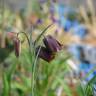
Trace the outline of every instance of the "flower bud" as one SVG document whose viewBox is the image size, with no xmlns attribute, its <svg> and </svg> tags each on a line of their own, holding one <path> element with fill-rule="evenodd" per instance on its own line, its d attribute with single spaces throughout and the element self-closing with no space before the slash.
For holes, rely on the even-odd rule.
<svg viewBox="0 0 96 96">
<path fill-rule="evenodd" d="M 21 43 L 19 39 L 20 38 L 15 37 L 17 38 L 14 38 L 13 42 L 14 40 L 14 49 L 16 57 L 19 57 L 21 49 Z"/>
</svg>

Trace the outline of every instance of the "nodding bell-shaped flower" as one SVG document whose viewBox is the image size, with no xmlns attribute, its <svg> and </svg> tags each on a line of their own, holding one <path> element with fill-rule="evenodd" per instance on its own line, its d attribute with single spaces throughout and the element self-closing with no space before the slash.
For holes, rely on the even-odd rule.
<svg viewBox="0 0 96 96">
<path fill-rule="evenodd" d="M 52 61 L 55 57 L 56 54 L 54 54 L 62 49 L 62 45 L 58 41 L 51 36 L 49 35 L 48 36 L 44 37 L 43 42 L 44 42 L 45 47 L 42 46 L 39 46 L 36 48 L 36 55 L 38 53 L 38 57 L 39 57 L 50 63 L 49 62 Z M 39 53 L 38 52 L 39 52 Z"/>
<path fill-rule="evenodd" d="M 19 57 L 21 50 L 21 43 L 19 39 L 20 38 L 15 37 L 13 40 L 14 45 L 14 49 L 16 57 Z"/>
<path fill-rule="evenodd" d="M 49 51 L 49 49 L 45 48 L 45 47 L 39 46 L 36 48 L 36 54 L 38 54 L 38 57 L 41 58 L 44 60 L 48 62 L 52 61 L 55 58 L 55 55 L 52 52 Z M 38 53 L 39 53 L 39 54 Z"/>
<path fill-rule="evenodd" d="M 43 41 L 47 49 L 48 47 L 49 51 L 51 51 L 53 53 L 60 51 L 62 49 L 62 45 L 54 38 L 50 35 L 49 35 L 45 37 L 44 37 Z"/>
</svg>

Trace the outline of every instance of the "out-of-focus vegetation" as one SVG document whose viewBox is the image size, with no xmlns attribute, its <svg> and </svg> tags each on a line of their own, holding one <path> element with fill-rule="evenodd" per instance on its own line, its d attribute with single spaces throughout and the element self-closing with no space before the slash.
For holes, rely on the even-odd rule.
<svg viewBox="0 0 96 96">
<path fill-rule="evenodd" d="M 95 87 L 95 81 L 96 77 L 95 75 L 90 78 L 90 80 L 86 81 L 86 78 L 90 76 L 94 71 L 96 68 L 94 65 L 90 71 L 89 69 L 86 75 L 81 72 L 81 70 L 85 71 L 86 70 L 85 65 L 83 66 L 84 70 L 82 68 L 82 66 L 80 70 L 80 64 L 78 59 L 78 61 L 74 60 L 74 56 L 68 51 L 68 46 L 71 44 L 84 44 L 89 43 L 95 46 L 94 42 L 90 43 L 93 36 L 95 41 L 95 15 L 92 8 L 94 8 L 90 5 L 91 3 L 92 2 L 88 2 L 89 6 L 88 15 L 87 13 L 81 5 L 80 10 L 76 10 L 66 6 L 60 5 L 55 0 L 51 2 L 50 1 L 44 2 L 42 0 L 42 3 L 38 1 L 33 0 L 28 3 L 28 7 L 18 11 L 18 12 L 14 13 L 9 9 L 5 7 L 7 6 L 0 7 L 0 13 L 1 11 L 0 18 L 0 85 L 1 83 L 0 90 L 0 96 L 94 96 L 96 88 Z M 36 48 L 38 45 L 45 46 L 43 41 L 44 37 L 45 37 L 50 34 L 63 46 L 61 51 L 60 49 L 56 54 L 51 54 L 56 56 L 55 57 L 51 62 L 47 62 L 42 59 L 41 60 L 38 56 L 39 53 L 35 55 Z M 20 56 L 17 58 L 14 51 L 16 51 L 14 47 L 14 38 L 18 36 L 16 35 L 19 34 L 18 37 L 20 40 L 21 45 Z M 65 13 L 64 13 L 62 8 L 65 8 Z M 46 27 L 51 24 L 53 24 L 49 27 Z M 39 42 L 35 44 L 34 42 L 37 41 Z M 90 42 L 87 41 L 90 40 Z M 27 39 L 26 37 L 27 34 Z M 26 41 L 29 40 L 28 42 Z"/>
</svg>

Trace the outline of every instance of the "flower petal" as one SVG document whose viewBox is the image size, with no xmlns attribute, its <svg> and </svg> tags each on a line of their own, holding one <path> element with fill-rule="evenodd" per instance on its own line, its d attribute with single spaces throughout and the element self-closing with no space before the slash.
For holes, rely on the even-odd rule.
<svg viewBox="0 0 96 96">
<path fill-rule="evenodd" d="M 62 45 L 54 38 L 51 36 L 50 35 L 46 36 L 43 40 L 43 41 L 46 47 L 47 48 L 52 52 L 57 52 L 61 50 L 62 49 Z"/>
<path fill-rule="evenodd" d="M 39 57 L 50 63 L 49 62 L 55 58 L 55 55 L 52 54 L 47 48 L 39 46 L 36 48 L 36 53 L 38 53 L 38 51 L 39 51 L 39 54 L 38 57 Z M 39 51 L 40 50 L 40 51 Z"/>
</svg>

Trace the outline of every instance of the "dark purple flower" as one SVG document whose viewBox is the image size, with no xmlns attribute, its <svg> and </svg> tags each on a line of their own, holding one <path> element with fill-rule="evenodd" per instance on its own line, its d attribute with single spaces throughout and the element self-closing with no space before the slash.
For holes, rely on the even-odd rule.
<svg viewBox="0 0 96 96">
<path fill-rule="evenodd" d="M 52 61 L 55 57 L 56 53 L 57 52 L 61 50 L 62 49 L 62 45 L 54 38 L 51 36 L 49 35 L 45 37 L 44 38 L 43 40 L 45 47 L 41 46 L 38 46 L 36 49 L 36 54 L 38 54 L 38 58 L 39 57 L 43 59 L 48 62 Z"/>
<path fill-rule="evenodd" d="M 20 46 L 21 44 L 19 38 L 14 38 L 13 42 L 14 40 L 14 48 L 16 57 L 19 57 L 20 53 Z"/>
<path fill-rule="evenodd" d="M 38 46 L 36 49 L 36 54 L 38 54 L 38 58 L 39 57 L 43 59 L 48 62 L 52 61 L 55 57 L 55 55 L 46 48 L 41 46 Z M 39 55 L 38 53 L 39 51 Z"/>
<path fill-rule="evenodd" d="M 43 41 L 47 49 L 49 49 L 50 52 L 54 53 L 60 51 L 62 49 L 62 45 L 54 38 L 50 35 L 49 35 L 45 37 L 44 37 Z"/>
</svg>

